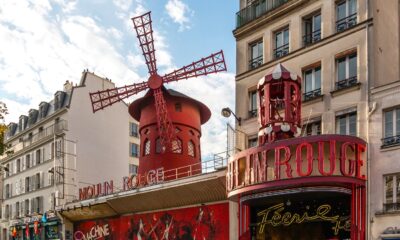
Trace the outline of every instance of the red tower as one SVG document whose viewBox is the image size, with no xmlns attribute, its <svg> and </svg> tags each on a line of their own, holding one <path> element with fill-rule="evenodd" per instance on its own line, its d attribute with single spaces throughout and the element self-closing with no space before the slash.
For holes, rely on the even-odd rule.
<svg viewBox="0 0 400 240">
<path fill-rule="evenodd" d="M 129 111 L 133 118 L 140 122 L 140 126 L 139 130 L 141 146 L 139 161 L 139 174 L 144 174 L 149 171 L 163 167 L 164 171 L 192 165 L 192 171 L 200 171 L 199 166 L 201 159 L 200 143 L 201 131 L 201 125 L 209 120 L 211 113 L 207 106 L 202 103 L 174 90 L 163 88 L 162 89 L 166 103 L 167 110 L 171 117 L 171 121 L 173 125 L 176 138 L 172 142 L 172 151 L 163 151 L 165 150 L 161 143 L 157 123 L 157 116 L 154 103 L 154 99 L 151 95 L 150 91 L 143 97 L 133 102 L 129 107 Z"/>
<path fill-rule="evenodd" d="M 272 72 L 267 75 L 260 80 L 257 87 L 258 93 L 259 117 L 260 127 L 258 137 L 259 135 L 259 145 L 263 145 L 277 140 L 290 138 L 301 134 L 301 78 L 294 73 L 292 73 L 285 68 L 279 63 Z"/>
<path fill-rule="evenodd" d="M 200 147 L 201 125 L 209 119 L 211 114 L 209 109 L 203 104 L 182 94 L 172 90 L 167 90 L 163 85 L 170 82 L 197 77 L 219 72 L 227 71 L 222 50 L 160 77 L 157 71 L 151 16 L 149 12 L 143 15 L 132 18 L 134 26 L 150 76 L 147 81 L 113 89 L 109 89 L 92 93 L 90 95 L 92 103 L 93 113 L 140 92 L 145 90 L 149 90 L 144 97 L 137 100 L 129 106 L 129 112 L 140 123 L 141 151 L 139 159 L 139 173 L 143 173 L 163 167 L 165 171 L 178 168 L 182 170 L 184 166 L 189 166 L 191 172 L 195 171 L 190 167 L 196 163 L 201 172 L 200 155 Z"/>
</svg>

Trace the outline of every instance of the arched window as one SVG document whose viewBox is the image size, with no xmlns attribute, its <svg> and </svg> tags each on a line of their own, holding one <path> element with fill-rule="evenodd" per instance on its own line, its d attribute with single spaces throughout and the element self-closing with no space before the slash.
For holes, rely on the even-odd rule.
<svg viewBox="0 0 400 240">
<path fill-rule="evenodd" d="M 151 143 L 149 139 L 146 139 L 144 143 L 144 155 L 149 155 L 150 153 L 151 147 Z"/>
<path fill-rule="evenodd" d="M 176 135 L 177 133 L 181 132 L 181 129 L 177 127 L 176 126 L 175 131 Z"/>
<path fill-rule="evenodd" d="M 188 155 L 194 157 L 195 157 L 195 143 L 194 145 L 193 141 L 190 140 L 188 143 Z"/>
<path fill-rule="evenodd" d="M 172 141 L 172 152 L 175 153 L 182 153 L 182 142 L 178 137 L 177 139 Z"/>
</svg>

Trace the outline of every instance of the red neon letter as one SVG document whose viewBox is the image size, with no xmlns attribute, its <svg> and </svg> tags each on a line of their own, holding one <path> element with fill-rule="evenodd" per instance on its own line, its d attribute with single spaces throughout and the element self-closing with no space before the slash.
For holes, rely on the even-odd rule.
<svg viewBox="0 0 400 240">
<path fill-rule="evenodd" d="M 366 177 L 363 173 L 362 175 L 361 169 L 364 164 L 363 165 L 364 161 L 365 160 L 361 159 L 361 153 L 366 151 L 366 146 L 361 144 L 357 144 L 357 148 L 356 161 L 357 165 L 356 174 L 358 178 L 362 179 L 366 179 Z"/>
<path fill-rule="evenodd" d="M 296 160 L 297 168 L 296 166 L 297 174 L 301 177 L 306 177 L 310 175 L 311 175 L 313 168 L 312 163 L 313 165 L 313 152 L 312 145 L 306 142 L 304 142 L 297 146 L 296 151 Z M 303 147 L 306 147 L 306 151 L 307 167 L 307 172 L 303 174 L 302 169 L 302 151 Z"/>
<path fill-rule="evenodd" d="M 342 144 L 341 149 L 341 159 L 340 170 L 342 175 L 345 176 L 353 176 L 354 174 L 355 167 L 354 160 L 348 159 L 347 158 L 347 148 L 350 148 L 354 153 L 355 149 L 354 143 L 346 142 Z M 349 163 L 348 171 L 346 171 L 346 159 Z"/>
<path fill-rule="evenodd" d="M 325 172 L 325 168 L 324 147 L 324 142 L 318 142 L 318 151 L 319 149 L 318 156 L 318 166 L 320 174 L 324 176 L 330 176 L 334 173 L 336 166 L 336 141 L 334 140 L 332 140 L 329 142 L 330 146 L 330 158 L 329 156 L 330 165 L 329 172 Z"/>
<path fill-rule="evenodd" d="M 285 165 L 286 167 L 286 174 L 288 178 L 292 178 L 292 173 L 291 175 L 292 170 L 289 164 L 289 161 L 291 157 L 290 150 L 290 148 L 286 146 L 283 146 L 275 148 L 275 179 L 277 180 L 281 179 L 280 172 L 280 167 L 281 165 Z M 279 161 L 281 160 L 281 149 L 285 150 L 285 157 L 283 161 Z"/>
</svg>

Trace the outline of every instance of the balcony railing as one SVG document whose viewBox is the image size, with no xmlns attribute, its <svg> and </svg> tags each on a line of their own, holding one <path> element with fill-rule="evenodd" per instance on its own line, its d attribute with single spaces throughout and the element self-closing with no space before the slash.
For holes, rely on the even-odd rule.
<svg viewBox="0 0 400 240">
<path fill-rule="evenodd" d="M 321 40 L 321 30 L 320 29 L 310 33 L 303 36 L 303 42 L 304 46 L 310 45 Z"/>
<path fill-rule="evenodd" d="M 386 137 L 380 140 L 382 140 L 382 147 L 386 147 L 388 146 L 400 144 L 400 135 L 395 136 Z"/>
<path fill-rule="evenodd" d="M 236 28 L 238 28 L 258 18 L 259 17 L 264 15 L 290 1 L 291 0 L 257 0 L 259 1 L 255 1 L 250 5 L 236 13 Z"/>
<path fill-rule="evenodd" d="M 274 56 L 275 58 L 279 58 L 284 56 L 288 54 L 289 52 L 289 43 L 284 45 L 283 45 L 275 49 L 274 50 Z"/>
<path fill-rule="evenodd" d="M 344 89 L 350 87 L 351 87 L 357 84 L 357 77 L 355 76 L 353 77 L 349 77 L 351 78 L 346 79 L 336 82 L 336 86 L 335 89 L 337 90 Z"/>
<path fill-rule="evenodd" d="M 249 63 L 249 67 L 250 71 L 252 69 L 254 69 L 260 66 L 261 64 L 262 66 L 263 61 L 263 57 L 262 55 L 258 57 L 250 60 Z"/>
<path fill-rule="evenodd" d="M 304 93 L 303 96 L 304 101 L 312 100 L 313 99 L 317 97 L 321 96 L 321 88 L 320 88 L 318 89 L 317 89 L 310 91 Z"/>
<path fill-rule="evenodd" d="M 400 211 L 400 203 L 388 203 L 384 204 L 384 210 L 383 208 L 384 212 Z"/>
<path fill-rule="evenodd" d="M 6 149 L 6 157 L 10 155 L 16 154 L 18 152 L 40 141 L 41 140 L 51 136 L 54 136 L 54 134 L 58 134 L 63 132 L 63 131 L 67 130 L 67 122 L 64 120 L 62 120 L 58 122 L 31 136 L 27 135 L 21 139 L 23 141 L 11 147 Z"/>
<path fill-rule="evenodd" d="M 345 30 L 355 25 L 356 25 L 357 21 L 357 13 L 355 13 L 353 14 L 348 16 L 348 17 L 340 19 L 341 20 L 336 21 L 336 28 L 337 32 L 340 32 Z"/>
</svg>

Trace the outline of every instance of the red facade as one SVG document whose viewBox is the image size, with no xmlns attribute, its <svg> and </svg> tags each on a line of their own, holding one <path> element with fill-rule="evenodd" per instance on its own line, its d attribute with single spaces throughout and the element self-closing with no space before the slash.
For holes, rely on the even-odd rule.
<svg viewBox="0 0 400 240">
<path fill-rule="evenodd" d="M 229 207 L 228 203 L 219 203 L 221 204 L 206 205 L 195 207 L 186 208 L 140 214 L 136 214 L 112 218 L 86 221 L 75 224 L 74 229 L 74 240 L 95 239 L 101 240 L 112 239 L 114 240 L 119 239 L 133 240 L 142 239 L 168 239 L 172 240 L 185 239 L 203 239 L 212 240 L 229 239 Z"/>
</svg>

